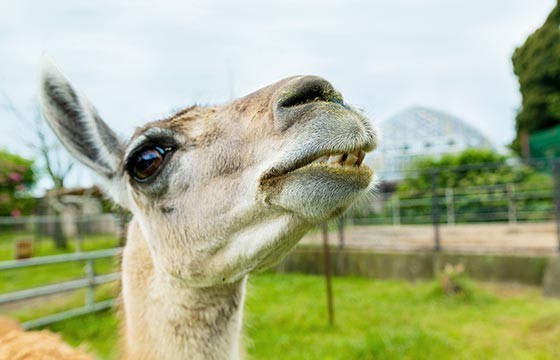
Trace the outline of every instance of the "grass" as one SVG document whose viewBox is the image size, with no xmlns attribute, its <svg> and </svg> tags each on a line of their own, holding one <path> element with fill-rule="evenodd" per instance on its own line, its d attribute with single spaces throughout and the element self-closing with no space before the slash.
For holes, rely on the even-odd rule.
<svg viewBox="0 0 560 360">
<path fill-rule="evenodd" d="M 535 288 L 474 283 L 470 297 L 449 297 L 442 294 L 436 282 L 414 284 L 402 281 L 380 281 L 358 278 L 335 278 L 333 282 L 335 298 L 335 326 L 331 327 L 327 324 L 324 296 L 324 282 L 321 276 L 263 274 L 252 277 L 249 284 L 245 313 L 245 345 L 251 359 L 493 359 L 560 359 L 560 301 L 542 298 L 539 289 Z M 97 354 L 101 358 L 115 358 L 118 339 L 118 325 L 112 310 L 53 324 L 49 329 L 61 333 L 67 341 L 75 345 L 84 343 L 91 353 Z"/>
<path fill-rule="evenodd" d="M 377 281 L 353 278 L 337 278 L 334 283 L 336 315 L 336 326 L 331 328 L 326 325 L 323 280 L 317 277 L 269 275 L 255 278 L 248 296 L 247 309 L 248 336 L 252 341 L 249 351 L 256 359 L 387 359 L 506 358 L 511 359 L 544 358 L 558 358 L 560 354 L 557 344 L 560 339 L 560 302 L 542 299 L 538 290 L 524 291 L 514 296 L 498 296 L 495 289 L 480 289 L 467 300 L 442 296 L 435 283 L 412 284 L 398 281 Z M 549 327 L 547 332 L 533 330 L 543 326 L 543 322 Z"/>
</svg>

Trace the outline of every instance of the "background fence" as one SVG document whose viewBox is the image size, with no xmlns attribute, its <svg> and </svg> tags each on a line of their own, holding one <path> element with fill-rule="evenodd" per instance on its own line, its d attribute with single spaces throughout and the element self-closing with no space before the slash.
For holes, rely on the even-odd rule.
<svg viewBox="0 0 560 360">
<path fill-rule="evenodd" d="M 535 252 L 552 254 L 560 249 L 560 182 L 560 162 L 556 159 L 534 159 L 527 163 L 510 160 L 497 163 L 486 163 L 423 168 L 403 170 L 401 175 L 404 179 L 399 182 L 381 182 L 373 200 L 360 204 L 346 214 L 343 222 L 339 221 L 331 226 L 338 226 L 340 242 L 347 240 L 349 246 L 389 248 L 404 250 L 431 249 L 439 250 L 447 244 L 447 249 L 481 252 L 490 249 L 495 252 Z"/>
<path fill-rule="evenodd" d="M 355 224 L 389 224 L 396 225 L 432 223 L 437 212 L 441 223 L 452 225 L 464 223 L 497 222 L 509 222 L 507 223 L 550 221 L 555 220 L 555 200 L 554 187 L 547 184 L 537 187 L 529 185 L 510 183 L 456 188 L 436 188 L 432 194 L 403 196 L 397 192 L 390 192 L 382 195 L 386 197 L 382 204 L 383 208 L 382 212 L 366 211 L 369 209 L 357 209 L 347 217 Z"/>
<path fill-rule="evenodd" d="M 6 304 L 51 295 L 64 293 L 83 288 L 87 288 L 84 306 L 49 315 L 26 321 L 22 324 L 25 329 L 29 329 L 46 325 L 52 323 L 98 311 L 112 307 L 114 303 L 114 299 L 108 299 L 96 302 L 95 299 L 95 287 L 99 285 L 115 281 L 120 278 L 120 272 L 113 272 L 96 276 L 94 264 L 95 260 L 106 258 L 113 258 L 121 253 L 121 248 L 117 248 L 90 252 L 58 255 L 41 257 L 23 260 L 0 262 L 0 272 L 21 269 L 27 269 L 38 266 L 74 262 L 79 262 L 84 264 L 84 277 L 79 279 L 7 293 L 0 294 L 0 306 Z"/>
<path fill-rule="evenodd" d="M 120 254 L 122 241 L 118 239 L 122 235 L 121 216 L 110 214 L 71 216 L 36 216 L 13 218 L 0 217 L 0 314 L 11 313 L 26 309 L 31 310 L 24 320 L 22 325 L 27 329 L 39 327 L 55 322 L 109 308 L 113 305 L 116 292 L 110 288 L 105 288 L 103 292 L 99 292 L 100 285 L 112 283 L 120 278 L 116 258 Z M 48 303 L 59 304 L 46 313 L 32 311 L 43 299 Z M 76 301 L 83 291 L 83 301 Z"/>
</svg>

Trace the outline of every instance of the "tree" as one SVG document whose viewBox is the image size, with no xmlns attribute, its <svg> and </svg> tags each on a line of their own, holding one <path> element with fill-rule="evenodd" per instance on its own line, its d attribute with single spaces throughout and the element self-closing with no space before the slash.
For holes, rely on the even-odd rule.
<svg viewBox="0 0 560 360">
<path fill-rule="evenodd" d="M 29 191 L 36 182 L 36 175 L 33 168 L 33 161 L 8 152 L 4 150 L 0 150 L 0 216 L 14 216 L 14 217 L 31 213 L 33 209 L 34 201 Z"/>
<path fill-rule="evenodd" d="M 398 191 L 402 196 L 411 195 L 416 196 L 430 194 L 432 190 L 432 179 L 434 170 L 438 171 L 436 187 L 440 189 L 468 187 L 483 185 L 492 185 L 501 183 L 516 182 L 521 175 L 506 164 L 506 157 L 491 150 L 483 149 L 468 149 L 458 154 L 446 154 L 439 158 L 424 158 L 412 163 L 408 170 L 408 176 L 398 185 Z M 488 164 L 492 168 L 486 167 Z"/>
<path fill-rule="evenodd" d="M 529 133 L 550 128 L 560 124 L 560 0 L 559 2 L 549 15 L 544 24 L 531 35 L 527 39 L 523 45 L 515 50 L 512 59 L 515 74 L 518 78 L 522 97 L 522 106 L 516 117 L 516 127 L 517 135 L 511 146 L 515 151 L 520 152 L 520 137 L 523 132 Z"/>
<path fill-rule="evenodd" d="M 73 161 L 68 157 L 64 155 L 64 151 L 57 140 L 52 136 L 52 132 L 47 126 L 42 117 L 39 107 L 36 107 L 34 115 L 30 117 L 25 116 L 12 102 L 8 96 L 4 94 L 6 102 L 5 107 L 19 120 L 31 130 L 31 138 L 27 140 L 27 144 L 37 155 L 40 161 L 39 166 L 52 182 L 54 189 L 60 189 L 64 187 L 65 180 L 72 169 L 74 165 Z"/>
<path fill-rule="evenodd" d="M 476 149 L 468 149 L 458 154 L 448 154 L 438 158 L 428 158 L 422 159 L 412 164 L 405 179 L 398 185 L 397 192 L 399 199 L 402 203 L 413 203 L 413 206 L 402 207 L 400 215 L 413 221 L 426 222 L 430 220 L 432 208 L 432 197 L 435 185 L 436 194 L 440 199 L 441 214 L 443 214 L 445 189 L 453 189 L 457 198 L 455 202 L 456 222 L 485 221 L 504 221 L 505 215 L 497 216 L 508 210 L 508 189 L 513 183 L 515 188 L 527 194 L 519 195 L 515 202 L 517 210 L 524 215 L 526 219 L 539 219 L 543 213 L 552 209 L 552 203 L 551 198 L 526 196 L 534 190 L 552 194 L 552 177 L 544 172 L 537 172 L 534 168 L 521 164 L 508 164 L 508 158 L 490 150 Z M 390 203 L 385 212 L 388 217 L 391 211 Z M 544 170 L 547 164 L 541 164 L 541 169 Z"/>
<path fill-rule="evenodd" d="M 38 160 L 38 167 L 41 173 L 50 179 L 55 190 L 64 188 L 65 181 L 72 169 L 74 164 L 72 160 L 64 154 L 63 150 L 59 142 L 55 138 L 43 119 L 39 108 L 37 106 L 34 114 L 31 118 L 24 115 L 12 102 L 8 96 L 4 94 L 6 103 L 5 107 L 19 120 L 31 130 L 31 138 L 27 140 L 27 145 L 36 153 Z M 53 240 L 56 248 L 67 248 L 67 240 L 60 221 L 55 221 L 54 226 Z M 47 196 L 47 200 L 51 209 L 59 216 L 64 206 L 61 200 L 58 196 Z"/>
</svg>

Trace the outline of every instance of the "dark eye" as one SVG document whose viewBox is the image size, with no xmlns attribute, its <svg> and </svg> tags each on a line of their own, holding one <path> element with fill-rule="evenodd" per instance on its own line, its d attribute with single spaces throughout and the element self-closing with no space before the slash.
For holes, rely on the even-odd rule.
<svg viewBox="0 0 560 360">
<path fill-rule="evenodd" d="M 128 164 L 128 170 L 130 174 L 136 181 L 141 182 L 146 181 L 160 169 L 164 163 L 165 157 L 172 151 L 172 147 L 152 146 L 143 149 L 133 155 Z"/>
</svg>

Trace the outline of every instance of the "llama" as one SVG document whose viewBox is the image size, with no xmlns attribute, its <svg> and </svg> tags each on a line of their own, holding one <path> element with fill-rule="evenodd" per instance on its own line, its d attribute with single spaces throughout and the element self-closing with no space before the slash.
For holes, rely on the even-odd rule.
<svg viewBox="0 0 560 360">
<path fill-rule="evenodd" d="M 0 318 L 0 360 L 35 360 L 39 359 L 44 360 L 93 360 L 93 358 L 87 355 L 80 349 L 75 349 L 62 341 L 59 335 L 56 335 L 45 330 L 37 331 L 24 332 L 23 328 L 15 321 L 7 318 Z"/>
<path fill-rule="evenodd" d="M 372 170 L 362 164 L 365 154 L 376 147 L 376 133 L 367 118 L 347 104 L 329 82 L 317 76 L 298 76 L 287 78 L 225 105 L 212 107 L 191 106 L 165 119 L 149 123 L 136 131 L 128 141 L 123 141 L 111 130 L 84 96 L 78 92 L 50 61 L 45 60 L 42 68 L 40 98 L 44 115 L 57 137 L 72 155 L 97 173 L 106 192 L 115 202 L 133 213 L 122 260 L 123 356 L 130 359 L 237 359 L 242 352 L 240 341 L 244 295 L 248 274 L 268 268 L 278 262 L 312 226 L 340 215 L 351 205 L 371 192 L 374 183 Z"/>
</svg>

